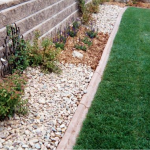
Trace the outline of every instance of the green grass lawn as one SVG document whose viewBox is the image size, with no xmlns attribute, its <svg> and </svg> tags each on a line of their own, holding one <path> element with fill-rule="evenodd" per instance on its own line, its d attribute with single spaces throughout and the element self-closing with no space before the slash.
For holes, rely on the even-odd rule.
<svg viewBox="0 0 150 150">
<path fill-rule="evenodd" d="M 115 39 L 109 59 L 103 78 L 102 82 L 100 84 L 91 107 L 88 114 L 76 143 L 73 149 L 149 149 L 150 147 L 150 10 L 146 9 L 132 8 L 128 8 L 123 16 L 119 30 Z"/>
</svg>

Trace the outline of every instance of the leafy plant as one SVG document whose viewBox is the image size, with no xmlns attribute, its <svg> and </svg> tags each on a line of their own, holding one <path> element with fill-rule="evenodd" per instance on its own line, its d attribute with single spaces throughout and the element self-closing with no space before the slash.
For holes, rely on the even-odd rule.
<svg viewBox="0 0 150 150">
<path fill-rule="evenodd" d="M 28 54 L 29 65 L 32 66 L 37 66 L 42 64 L 42 56 L 39 46 L 38 39 L 40 36 L 39 31 L 36 31 L 35 34 L 33 42 L 33 44 L 32 46 L 29 42 L 27 46 Z"/>
<path fill-rule="evenodd" d="M 7 34 L 10 38 L 11 43 L 10 41 L 9 46 L 9 47 L 13 47 L 15 44 L 15 47 L 16 45 L 15 50 L 11 55 L 9 59 L 9 65 L 11 66 L 12 70 L 11 69 L 12 73 L 13 73 L 17 71 L 19 73 L 24 72 L 22 71 L 26 69 L 28 65 L 28 61 L 27 56 L 28 58 L 26 47 L 26 43 L 23 38 L 19 37 L 21 36 L 17 34 L 13 34 L 13 30 L 14 30 L 16 29 L 12 26 L 8 26 L 6 27 L 7 31 Z"/>
<path fill-rule="evenodd" d="M 60 71 L 59 66 L 58 68 L 56 64 L 57 60 L 57 55 L 59 54 L 60 50 L 60 48 L 55 48 L 55 45 L 48 39 L 46 39 L 42 41 L 42 46 L 44 50 L 43 49 L 42 54 L 44 59 L 42 60 L 42 64 L 41 66 L 43 70 L 47 72 L 47 71 L 52 72 L 54 72 L 59 73 Z M 49 41 L 49 45 L 47 46 L 46 47 L 47 40 Z"/>
<path fill-rule="evenodd" d="M 75 30 L 71 30 L 69 27 L 67 34 L 68 32 L 68 34 L 70 37 L 74 37 L 77 36 L 77 30 L 73 29 Z"/>
<path fill-rule="evenodd" d="M 67 39 L 68 38 L 62 35 L 60 37 L 60 42 L 63 42 L 65 44 Z"/>
<path fill-rule="evenodd" d="M 59 48 L 63 50 L 64 50 L 65 44 L 63 43 L 57 42 L 56 44 L 55 42 L 55 47 L 58 48 Z"/>
<path fill-rule="evenodd" d="M 59 54 L 60 50 L 60 48 L 56 48 L 54 44 L 48 39 L 44 39 L 41 44 L 41 46 L 38 41 L 39 33 L 40 32 L 36 32 L 35 35 L 34 41 L 33 44 L 34 45 L 28 44 L 29 58 L 29 62 L 31 66 L 42 66 L 40 67 L 44 70 L 43 71 L 49 72 L 47 71 L 52 72 L 54 72 L 59 73 L 60 71 L 60 70 L 57 66 L 56 64 L 57 60 L 57 55 Z"/>
<path fill-rule="evenodd" d="M 76 20 L 73 24 L 73 28 L 76 30 L 79 29 L 80 25 L 79 24 Z"/>
<path fill-rule="evenodd" d="M 91 39 L 96 37 L 98 33 L 93 29 L 94 30 L 87 31 L 86 33 Z"/>
<path fill-rule="evenodd" d="M 99 3 L 95 0 L 93 0 L 91 3 L 87 4 L 87 8 L 88 12 L 93 13 L 98 13 L 99 11 Z"/>
<path fill-rule="evenodd" d="M 77 45 L 76 43 L 75 48 L 81 50 L 86 51 L 87 49 L 85 45 L 84 46 L 82 45 Z"/>
<path fill-rule="evenodd" d="M 27 107 L 24 107 L 24 103 L 22 99 L 21 100 L 21 96 L 24 90 L 24 88 L 26 81 L 24 76 L 20 76 L 17 74 L 13 74 L 5 78 L 1 84 L 0 89 L 0 120 L 4 119 L 4 118 L 12 116 L 15 113 L 19 113 L 23 114 L 27 113 Z M 17 111 L 20 109 L 22 111 Z M 19 105 L 19 109 L 18 107 Z"/>
<path fill-rule="evenodd" d="M 85 37 L 82 41 L 83 43 L 88 45 L 89 46 L 93 45 L 92 44 L 92 42 L 87 38 L 89 37 Z"/>
<path fill-rule="evenodd" d="M 82 23 L 84 24 L 88 24 L 91 19 L 92 15 L 91 14 L 88 10 L 85 10 L 81 18 L 82 18 Z"/>
<path fill-rule="evenodd" d="M 79 11 L 81 15 L 84 13 L 85 9 L 85 0 L 78 0 L 78 5 Z"/>
</svg>

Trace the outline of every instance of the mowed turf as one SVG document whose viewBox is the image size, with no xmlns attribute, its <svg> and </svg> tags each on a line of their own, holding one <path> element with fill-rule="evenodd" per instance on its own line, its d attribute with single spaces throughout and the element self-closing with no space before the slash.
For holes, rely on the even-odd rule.
<svg viewBox="0 0 150 150">
<path fill-rule="evenodd" d="M 109 59 L 102 81 L 100 84 L 91 107 L 89 111 L 86 119 L 83 124 L 83 126 L 76 143 L 74 149 L 150 149 L 150 10 L 146 9 L 134 8 L 128 8 L 123 16 L 120 27 L 114 42 Z"/>
</svg>

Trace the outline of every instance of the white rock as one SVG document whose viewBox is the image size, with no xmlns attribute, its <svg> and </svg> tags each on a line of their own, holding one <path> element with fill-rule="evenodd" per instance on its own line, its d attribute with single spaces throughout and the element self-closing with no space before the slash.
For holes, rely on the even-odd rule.
<svg viewBox="0 0 150 150">
<path fill-rule="evenodd" d="M 41 104 L 45 104 L 45 99 L 44 98 L 40 98 L 38 102 Z"/>
<path fill-rule="evenodd" d="M 39 140 L 35 138 L 32 139 L 31 138 L 29 142 L 35 143 L 39 142 Z"/>
<path fill-rule="evenodd" d="M 81 54 L 81 53 L 77 51 L 73 51 L 72 55 L 74 56 L 72 57 L 78 57 L 76 58 L 82 59 L 83 58 L 83 54 Z"/>
<path fill-rule="evenodd" d="M 66 127 L 63 123 L 60 127 L 61 128 L 65 128 Z"/>
<path fill-rule="evenodd" d="M 39 143 L 37 143 L 36 145 L 35 143 L 35 148 L 38 149 L 42 148 L 41 147 Z"/>
<path fill-rule="evenodd" d="M 0 145 L 1 150 L 3 147 L 1 142 Z"/>
<path fill-rule="evenodd" d="M 26 135 L 29 135 L 30 133 L 27 129 L 25 132 Z"/>
</svg>

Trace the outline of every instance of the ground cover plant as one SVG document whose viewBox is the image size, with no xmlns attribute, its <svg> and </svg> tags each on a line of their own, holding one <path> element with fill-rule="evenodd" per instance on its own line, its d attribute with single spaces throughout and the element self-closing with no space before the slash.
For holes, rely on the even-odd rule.
<svg viewBox="0 0 150 150">
<path fill-rule="evenodd" d="M 105 71 L 102 82 L 100 84 L 91 107 L 88 114 L 76 143 L 73 149 L 148 149 L 150 146 L 150 141 L 149 143 L 150 135 L 149 133 L 150 129 L 150 105 L 149 101 L 150 89 L 150 46 L 150 27 L 149 29 L 150 22 L 149 13 L 150 15 L 150 10 L 135 8 L 128 8 L 124 15 L 118 32 L 113 45 L 108 64 Z"/>
<path fill-rule="evenodd" d="M 24 91 L 24 87 L 26 83 L 26 78 L 25 76 L 21 76 L 17 74 L 14 73 L 14 74 L 8 76 L 2 80 L 1 79 L 0 86 L 1 84 L 0 89 L 0 120 L 2 120 L 13 115 L 15 113 L 22 114 L 26 114 L 28 110 L 27 107 L 27 100 L 23 100 L 21 99 L 21 95 L 22 95 Z"/>
</svg>

